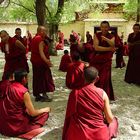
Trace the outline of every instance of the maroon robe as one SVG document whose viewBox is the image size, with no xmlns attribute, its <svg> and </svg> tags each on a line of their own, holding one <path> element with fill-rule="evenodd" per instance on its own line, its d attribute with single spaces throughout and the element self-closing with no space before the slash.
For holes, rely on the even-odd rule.
<svg viewBox="0 0 140 140">
<path fill-rule="evenodd" d="M 60 33 L 59 31 L 58 36 L 59 41 L 56 46 L 56 50 L 63 50 L 64 48 L 64 35 L 61 31 Z"/>
<path fill-rule="evenodd" d="M 123 43 L 121 39 L 118 35 L 115 35 L 115 47 L 119 49 L 116 50 L 116 68 L 121 68 L 125 66 L 125 63 L 123 57 Z"/>
<path fill-rule="evenodd" d="M 64 71 L 62 72 L 67 72 L 68 67 L 71 62 L 72 62 L 71 57 L 67 54 L 66 54 L 62 56 L 61 61 L 59 66 L 59 70 Z"/>
<path fill-rule="evenodd" d="M 1 96 L 0 97 L 0 133 L 7 136 L 18 136 L 18 135 L 26 133 L 34 129 L 36 129 L 42 127 L 45 123 L 45 122 L 48 118 L 49 114 L 47 113 L 45 113 L 41 115 L 36 117 L 32 117 L 27 114 L 26 109 L 24 102 L 24 94 L 28 91 L 24 86 L 19 83 L 15 82 L 14 82 L 5 81 L 0 84 L 0 95 L 3 95 Z"/>
<path fill-rule="evenodd" d="M 86 36 L 87 42 L 85 43 L 88 43 L 92 45 L 93 45 L 93 40 L 92 35 L 88 34 Z"/>
<path fill-rule="evenodd" d="M 79 46 L 77 42 L 73 43 L 71 41 L 70 50 L 70 55 L 73 61 L 73 56 L 75 53 L 79 53 Z"/>
<path fill-rule="evenodd" d="M 41 41 L 43 41 L 42 37 L 40 35 L 36 35 L 33 39 L 32 41 L 31 54 L 31 59 L 33 71 L 33 94 L 34 96 L 38 96 L 40 93 L 53 92 L 55 88 L 54 82 L 52 76 L 50 67 L 43 61 L 40 55 L 39 50 L 39 45 Z M 50 59 L 49 52 L 49 47 L 46 45 L 44 48 L 44 52 L 47 59 Z"/>
<path fill-rule="evenodd" d="M 100 78 L 98 82 L 96 83 L 97 87 L 99 87 L 103 89 L 104 89 L 108 96 L 110 100 L 115 100 L 113 90 L 111 78 L 111 66 L 112 62 L 113 52 L 109 51 L 107 52 L 103 52 L 95 51 L 95 54 L 93 58 L 90 63 L 90 65 L 96 68 L 99 72 L 99 76 Z M 109 45 L 106 41 L 102 41 L 101 37 L 102 35 L 102 33 L 100 32 L 98 33 L 96 33 L 96 35 L 99 41 L 99 46 L 105 47 L 109 47 Z M 105 36 L 110 39 L 113 37 L 112 34 L 109 33 Z"/>
<path fill-rule="evenodd" d="M 84 63 L 79 61 L 74 61 L 76 62 L 72 62 L 68 67 L 66 78 L 66 86 L 70 89 L 77 89 L 83 87 L 85 83 L 84 77 L 84 73 L 83 70 L 84 72 L 84 67 L 85 67 Z"/>
<path fill-rule="evenodd" d="M 62 140 L 109 140 L 114 137 L 116 137 L 116 135 L 113 136 L 112 134 L 116 134 L 118 129 L 118 124 L 116 120 L 114 120 L 112 127 L 108 128 L 107 124 L 105 124 L 105 119 L 103 114 L 104 110 L 103 91 L 102 89 L 96 87 L 92 84 L 90 84 L 78 90 L 74 90 L 70 93 L 67 106 L 66 115 L 64 124 Z"/>
<path fill-rule="evenodd" d="M 125 81 L 128 83 L 132 83 L 140 85 L 140 32 L 135 36 L 134 37 L 134 33 L 131 33 L 128 38 L 128 42 L 130 43 L 134 43 L 134 45 L 129 48 L 129 58 L 127 67 L 125 75 Z"/>
<path fill-rule="evenodd" d="M 3 80 L 5 79 L 5 75 L 8 71 L 8 73 L 12 73 L 17 70 L 21 69 L 25 69 L 28 73 L 29 71 L 29 69 L 27 61 L 26 55 L 20 48 L 15 45 L 16 41 L 16 39 L 14 38 L 9 37 L 8 43 L 9 45 L 9 50 L 7 50 L 6 45 L 6 44 L 2 42 L 1 45 L 1 49 L 3 53 L 4 51 L 5 55 L 5 60 L 6 62 L 4 68 Z"/>
<path fill-rule="evenodd" d="M 83 44 L 84 50 L 84 54 L 83 52 L 84 57 L 84 61 L 89 62 L 90 62 L 94 55 L 94 50 L 95 52 L 93 45 L 89 43 L 85 43 Z"/>
<path fill-rule="evenodd" d="M 16 35 L 12 38 L 14 38 L 18 40 L 26 47 L 27 47 L 27 40 L 26 42 L 23 38 Z"/>
</svg>

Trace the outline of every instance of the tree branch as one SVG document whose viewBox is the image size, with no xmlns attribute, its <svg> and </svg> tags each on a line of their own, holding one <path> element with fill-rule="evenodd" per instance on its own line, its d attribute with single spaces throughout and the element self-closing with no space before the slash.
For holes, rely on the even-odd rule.
<svg viewBox="0 0 140 140">
<path fill-rule="evenodd" d="M 49 9 L 45 3 L 45 7 L 48 12 L 50 17 L 52 17 L 51 12 L 50 13 Z"/>
<path fill-rule="evenodd" d="M 11 3 L 12 3 L 23 8 L 32 13 L 35 15 L 35 11 L 32 10 L 23 5 L 22 4 L 11 1 Z"/>
</svg>

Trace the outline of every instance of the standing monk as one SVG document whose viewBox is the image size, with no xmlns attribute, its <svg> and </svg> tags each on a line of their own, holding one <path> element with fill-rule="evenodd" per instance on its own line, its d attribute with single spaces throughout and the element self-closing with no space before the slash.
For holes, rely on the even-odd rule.
<svg viewBox="0 0 140 140">
<path fill-rule="evenodd" d="M 64 48 L 64 35 L 59 29 L 58 31 L 58 44 L 56 46 L 56 50 L 63 50 Z"/>
<path fill-rule="evenodd" d="M 140 26 L 139 24 L 135 24 L 133 27 L 134 32 L 129 35 L 128 40 L 129 54 L 129 58 L 127 67 L 125 77 L 125 81 L 128 83 L 132 83 L 140 85 Z"/>
<path fill-rule="evenodd" d="M 0 32 L 1 42 L 1 49 L 4 54 L 5 52 L 5 61 L 6 61 L 4 69 L 3 80 L 5 79 L 5 74 L 8 73 L 12 73 L 17 70 L 22 69 L 26 69 L 27 72 L 29 72 L 29 68 L 27 63 L 26 54 L 26 49 L 24 45 L 18 40 L 15 38 L 11 38 L 5 30 L 4 30 Z"/>
<path fill-rule="evenodd" d="M 25 39 L 21 37 L 23 36 L 21 36 L 22 32 L 20 28 L 16 28 L 15 30 L 15 34 L 14 38 L 15 38 L 21 42 L 21 44 L 22 42 L 24 46 L 27 47 L 27 41 L 23 40 Z"/>
<path fill-rule="evenodd" d="M 114 100 L 114 96 L 112 84 L 111 77 L 111 68 L 113 53 L 115 50 L 115 39 L 112 34 L 109 33 L 110 26 L 108 22 L 107 21 L 103 21 L 100 26 L 101 28 L 101 32 L 96 33 L 94 37 L 94 41 L 95 53 L 93 60 L 91 61 L 91 65 L 97 68 L 99 72 L 99 76 L 100 78 L 96 85 L 101 88 L 104 89 L 108 96 L 110 100 Z"/>
<path fill-rule="evenodd" d="M 116 53 L 116 67 L 114 68 L 121 68 L 125 67 L 125 63 L 123 57 L 123 44 L 122 40 L 116 32 L 111 32 L 112 36 L 113 34 L 115 38 L 115 47 L 117 48 Z"/>
<path fill-rule="evenodd" d="M 88 43 L 92 45 L 93 45 L 93 41 L 92 36 L 88 30 L 86 33 L 86 43 Z"/>
<path fill-rule="evenodd" d="M 52 67 L 52 62 L 51 64 L 49 53 L 49 49 L 48 45 L 46 45 L 44 41 L 46 36 L 46 28 L 42 26 L 39 26 L 37 30 L 37 33 L 35 37 L 34 37 L 32 41 L 31 54 L 31 59 L 33 71 L 33 95 L 35 96 L 35 100 L 38 101 L 51 101 L 51 99 L 47 96 L 46 92 L 53 92 L 55 88 L 52 76 L 50 67 Z M 42 92 L 43 96 L 43 97 L 40 95 Z"/>
</svg>

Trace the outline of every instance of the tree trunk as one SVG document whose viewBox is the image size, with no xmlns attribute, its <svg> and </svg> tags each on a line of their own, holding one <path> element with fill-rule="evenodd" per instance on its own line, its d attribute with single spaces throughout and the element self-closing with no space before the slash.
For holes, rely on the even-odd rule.
<svg viewBox="0 0 140 140">
<path fill-rule="evenodd" d="M 59 24 L 54 23 L 56 24 L 51 23 L 48 25 L 49 31 L 49 35 L 54 41 L 51 43 L 50 48 L 50 54 L 55 55 L 57 55 L 57 53 L 55 49 L 56 43 L 57 34 L 58 30 Z"/>
<path fill-rule="evenodd" d="M 0 0 L 0 5 L 3 1 L 4 3 L 4 0 Z"/>
<path fill-rule="evenodd" d="M 139 23 L 140 23 L 140 0 L 136 0 L 138 1 L 137 8 L 137 18 L 136 22 Z"/>
<path fill-rule="evenodd" d="M 36 14 L 38 25 L 40 25 L 44 26 L 46 21 L 46 9 L 45 4 L 46 6 L 46 0 L 36 0 L 35 3 L 35 8 Z"/>
</svg>

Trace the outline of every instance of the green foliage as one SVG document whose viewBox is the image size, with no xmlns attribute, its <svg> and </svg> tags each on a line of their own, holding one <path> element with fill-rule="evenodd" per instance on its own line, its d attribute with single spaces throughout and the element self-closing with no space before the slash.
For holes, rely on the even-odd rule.
<svg viewBox="0 0 140 140">
<path fill-rule="evenodd" d="M 136 0 L 128 0 L 128 1 L 124 6 L 124 18 L 128 20 L 132 20 L 131 19 L 133 20 L 136 19 L 137 10 L 137 6 L 138 2 L 137 4 L 138 1 Z"/>
</svg>

